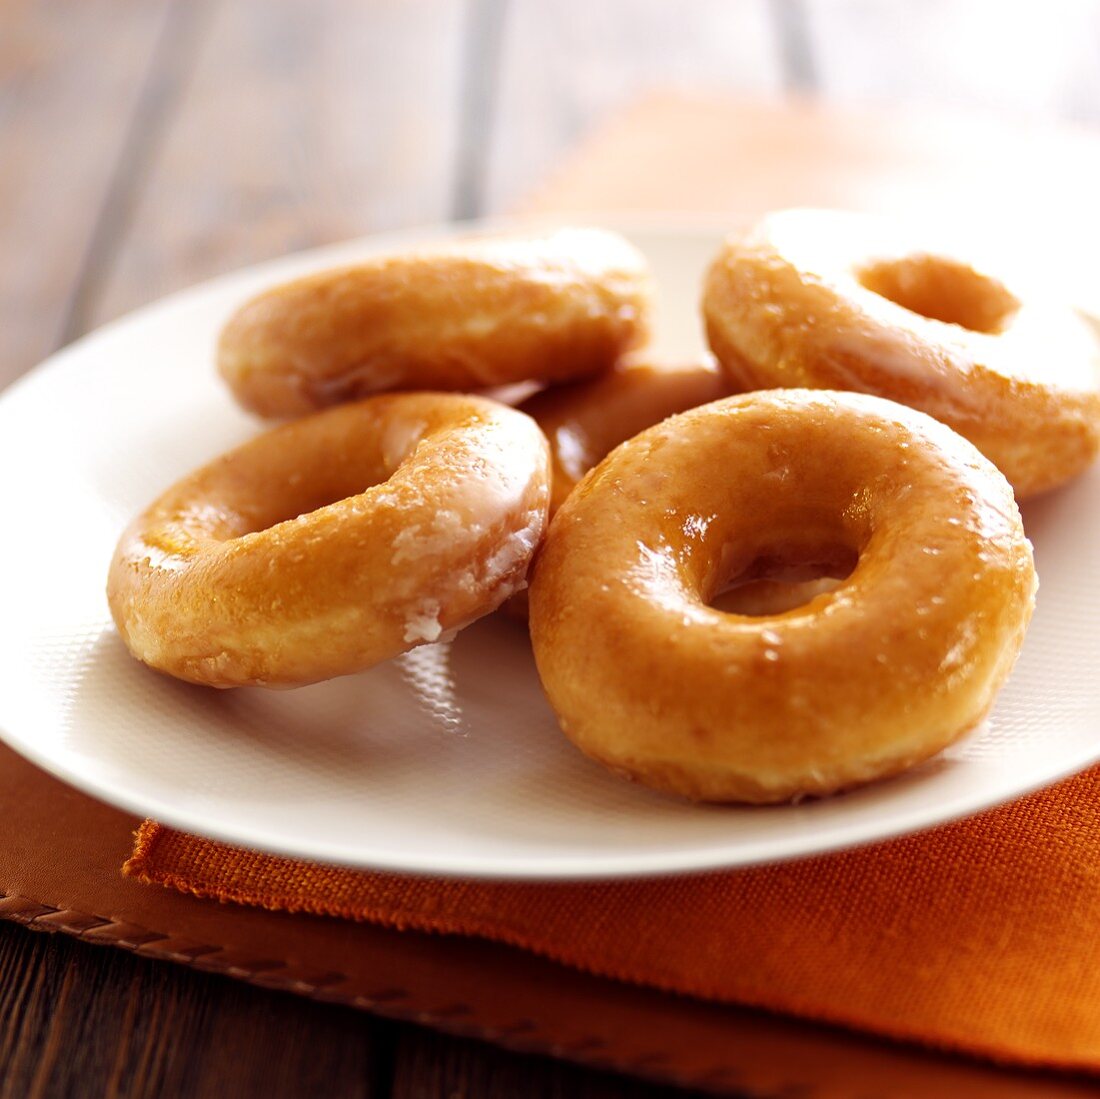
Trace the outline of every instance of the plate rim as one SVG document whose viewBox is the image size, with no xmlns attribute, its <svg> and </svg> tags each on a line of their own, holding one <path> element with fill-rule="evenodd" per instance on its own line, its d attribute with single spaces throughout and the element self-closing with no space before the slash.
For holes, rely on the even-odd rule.
<svg viewBox="0 0 1100 1099">
<path fill-rule="evenodd" d="M 1083 753 L 1058 771 L 1004 793 L 959 798 L 945 810 L 942 805 L 930 806 L 892 817 L 890 825 L 870 835 L 853 835 L 859 824 L 835 830 L 797 850 L 782 852 L 769 851 L 767 839 L 733 845 L 738 853 L 734 859 L 730 848 L 714 848 L 699 852 L 605 855 L 599 868 L 574 856 L 538 860 L 537 865 L 519 858 L 499 858 L 491 866 L 476 859 L 450 858 L 444 863 L 425 857 L 375 855 L 348 858 L 336 848 L 326 856 L 308 843 L 299 844 L 249 827 L 227 830 L 199 819 L 199 813 L 177 808 L 159 798 L 135 796 L 115 784 L 83 774 L 28 746 L 25 740 L 15 744 L 4 727 L 0 725 L 0 740 L 22 757 L 76 789 L 127 812 L 200 837 L 265 854 L 355 870 L 449 879 L 532 882 L 605 881 L 728 872 L 764 865 L 779 865 L 876 845 L 949 825 L 1015 802 L 1083 771 L 1100 756 L 1100 745 L 1093 755 Z M 782 808 L 762 805 L 763 810 Z M 722 806 L 709 806 L 720 813 Z"/>
<path fill-rule="evenodd" d="M 0 740 L 18 754 L 74 788 L 135 815 L 217 841 L 274 855 L 367 871 L 483 880 L 540 882 L 593 881 L 720 872 L 799 860 L 873 845 L 947 825 L 1019 799 L 1061 781 L 1100 759 L 1100 737 L 1095 748 L 1070 755 L 1063 765 L 1031 782 L 1015 784 L 1012 790 L 972 791 L 947 803 L 923 805 L 893 816 L 869 835 L 867 822 L 859 819 L 818 834 L 810 830 L 797 846 L 788 839 L 743 839 L 725 846 L 658 852 L 601 853 L 598 865 L 578 855 L 532 859 L 508 856 L 486 863 L 483 856 L 434 858 L 425 855 L 389 854 L 386 848 L 354 854 L 337 844 L 326 853 L 311 841 L 301 842 L 241 823 L 229 829 L 201 818 L 201 811 L 174 806 L 158 796 L 138 794 L 94 770 L 86 771 L 38 747 L 33 734 L 16 734 L 0 722 Z M 624 215 L 577 212 L 497 217 L 412 226 L 358 237 L 268 259 L 213 276 L 132 310 L 59 349 L 0 391 L 0 409 L 25 398 L 25 393 L 114 332 L 183 306 L 192 298 L 226 293 L 235 285 L 263 277 L 275 281 L 311 267 L 431 241 L 477 234 L 574 224 L 603 227 L 631 235 L 716 241 L 737 226 L 737 219 L 708 214 L 647 213 Z"/>
</svg>

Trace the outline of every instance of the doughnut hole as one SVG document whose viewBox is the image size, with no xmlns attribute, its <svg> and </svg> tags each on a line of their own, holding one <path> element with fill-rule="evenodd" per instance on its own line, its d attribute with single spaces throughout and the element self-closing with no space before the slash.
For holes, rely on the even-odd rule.
<svg viewBox="0 0 1100 1099">
<path fill-rule="evenodd" d="M 842 500 L 821 498 L 818 506 L 807 509 L 796 497 L 787 497 L 794 484 L 778 485 L 771 495 L 769 522 L 744 524 L 745 512 L 736 507 L 712 524 L 706 534 L 680 555 L 682 594 L 689 602 L 737 618 L 756 620 L 799 612 L 820 595 L 838 590 L 855 572 L 873 534 L 865 515 L 845 510 Z M 753 628 L 763 628 L 764 622 L 756 621 Z M 753 508 L 764 502 L 757 496 Z"/>
<path fill-rule="evenodd" d="M 294 445 L 270 446 L 256 454 L 238 451 L 226 455 L 205 472 L 206 487 L 200 498 L 188 500 L 175 517 L 197 540 L 225 541 L 269 530 L 281 523 L 302 517 L 386 483 L 417 447 L 431 426 L 425 418 L 407 421 L 397 414 L 386 427 L 364 433 L 362 425 L 350 418 L 330 426 L 323 447 L 310 448 Z M 288 435 L 294 434 L 294 423 L 280 429 Z"/>
<path fill-rule="evenodd" d="M 749 567 L 726 581 L 706 601 L 715 610 L 747 617 L 765 617 L 784 613 L 806 605 L 819 595 L 835 591 L 850 576 L 858 561 L 858 553 L 848 546 L 824 546 L 809 559 L 803 554 L 794 559 L 790 553 L 774 553 L 757 558 Z"/>
<path fill-rule="evenodd" d="M 999 281 L 975 270 L 967 264 L 945 257 L 927 254 L 912 254 L 903 257 L 875 262 L 857 269 L 857 279 L 863 287 L 910 311 L 929 319 L 960 326 L 974 332 L 996 334 L 1003 332 L 1020 307 L 1020 301 Z"/>
</svg>

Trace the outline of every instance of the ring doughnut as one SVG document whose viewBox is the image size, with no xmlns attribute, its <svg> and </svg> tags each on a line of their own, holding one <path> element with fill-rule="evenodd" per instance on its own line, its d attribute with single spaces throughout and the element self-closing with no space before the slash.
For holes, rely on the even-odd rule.
<svg viewBox="0 0 1100 1099">
<path fill-rule="evenodd" d="M 658 365 L 643 357 L 628 356 L 599 377 L 552 387 L 534 394 L 518 407 L 536 420 L 549 442 L 551 461 L 551 518 L 583 476 L 620 443 L 673 414 L 725 396 L 731 391 L 728 383 L 712 362 Z M 519 621 L 528 618 L 528 592 L 523 589 L 505 603 L 504 610 Z"/>
<path fill-rule="evenodd" d="M 711 362 L 680 364 L 656 364 L 648 359 L 631 356 L 620 361 L 611 370 L 595 378 L 545 389 L 518 406 L 538 423 L 550 444 L 552 471 L 551 510 L 552 515 L 584 475 L 620 443 L 673 414 L 720 398 L 730 393 L 730 385 Z"/>
<path fill-rule="evenodd" d="M 418 393 L 381 396 L 327 411 L 267 432 L 183 479 L 143 512 L 122 536 L 110 568 L 107 594 L 114 620 L 130 652 L 146 664 L 184 680 L 219 687 L 243 685 L 294 686 L 358 671 L 454 630 L 490 612 L 523 584 L 528 562 L 543 533 L 549 500 L 549 466 L 546 442 L 531 418 L 487 399 L 449 394 Z"/>
<path fill-rule="evenodd" d="M 563 229 L 535 238 L 503 237 L 473 239 L 420 251 L 375 258 L 354 266 L 315 274 L 264 292 L 243 306 L 225 325 L 218 346 L 218 368 L 240 404 L 264 417 L 292 417 L 380 391 L 396 389 L 469 390 L 526 381 L 556 382 L 600 373 L 645 338 L 651 285 L 643 256 L 621 236 L 597 229 Z"/>
<path fill-rule="evenodd" d="M 943 748 L 982 719 L 1016 658 L 1032 610 L 1036 583 L 1031 553 L 1010 487 L 1000 473 L 965 439 L 920 412 L 869 395 L 773 389 L 734 396 L 675 416 L 618 447 L 576 489 L 557 512 L 534 566 L 530 594 L 531 637 L 542 684 L 567 736 L 590 757 L 645 784 L 700 800 L 770 802 L 828 793 L 902 770 Z M 857 561 L 844 583 L 787 612 L 757 618 L 718 611 L 707 605 L 732 577 L 812 562 L 834 563 Z"/>
<path fill-rule="evenodd" d="M 1100 344 L 1083 315 L 1023 294 L 959 259 L 925 249 L 899 229 L 870 216 L 832 211 L 793 210 L 770 215 L 744 237 L 729 239 L 707 276 L 703 307 L 710 346 L 737 388 L 804 387 L 863 391 L 896 400 L 926 412 L 962 433 L 1001 469 L 1020 498 L 1055 487 L 1082 472 L 1100 450 Z"/>
</svg>

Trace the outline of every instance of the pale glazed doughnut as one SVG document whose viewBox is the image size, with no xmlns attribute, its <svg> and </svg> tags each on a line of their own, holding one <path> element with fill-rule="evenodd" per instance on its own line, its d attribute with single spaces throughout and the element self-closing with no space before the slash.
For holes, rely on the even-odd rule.
<svg viewBox="0 0 1100 1099">
<path fill-rule="evenodd" d="M 620 235 L 595 229 L 563 229 L 536 237 L 475 238 L 413 252 L 375 258 L 354 266 L 315 274 L 265 292 L 242 307 L 226 324 L 218 345 L 218 368 L 241 404 L 265 417 L 292 417 L 386 389 L 469 390 L 530 380 L 554 383 L 600 373 L 645 338 L 650 295 L 649 275 L 643 256 Z"/>
<path fill-rule="evenodd" d="M 1100 343 L 1084 318 L 1067 307 L 1047 303 L 945 254 L 930 252 L 902 230 L 872 216 L 832 211 L 794 210 L 770 215 L 744 237 L 730 239 L 708 272 L 703 307 L 710 346 L 737 388 L 807 387 L 864 391 L 893 399 L 930 413 L 968 438 L 1002 470 L 1020 498 L 1055 487 L 1082 472 L 1100 450 Z"/>
<path fill-rule="evenodd" d="M 589 756 L 640 782 L 700 800 L 770 802 L 827 793 L 899 771 L 931 756 L 981 721 L 1015 660 L 1032 610 L 1037 580 L 1010 485 L 968 441 L 920 412 L 867 395 L 775 389 L 735 396 L 677 415 L 618 447 L 580 484 L 557 512 L 534 566 L 530 594 L 532 641 L 542 684 L 566 734 Z M 785 613 L 752 618 L 715 610 L 707 604 L 730 579 L 760 566 L 837 562 L 854 555 L 858 562 L 844 583 Z"/>
<path fill-rule="evenodd" d="M 550 444 L 552 471 L 551 516 L 581 478 L 618 444 L 673 414 L 717 399 L 730 393 L 730 385 L 711 362 L 660 364 L 645 357 L 629 357 L 620 361 L 610 371 L 593 379 L 552 387 L 535 394 L 518 407 L 538 422 Z"/>
<path fill-rule="evenodd" d="M 110 567 L 108 601 L 124 642 L 137 659 L 183 680 L 220 687 L 243 685 L 292 686 L 357 671 L 452 631 L 493 610 L 524 583 L 527 565 L 547 523 L 549 468 L 546 442 L 531 418 L 488 399 L 448 394 L 420 393 L 382 396 L 340 407 L 267 432 L 183 479 L 146 510 L 123 535 Z"/>
</svg>

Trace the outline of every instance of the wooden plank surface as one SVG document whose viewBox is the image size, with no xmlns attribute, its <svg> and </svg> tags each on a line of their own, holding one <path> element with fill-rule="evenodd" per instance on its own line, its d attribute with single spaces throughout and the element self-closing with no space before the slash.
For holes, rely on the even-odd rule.
<svg viewBox="0 0 1100 1099">
<path fill-rule="evenodd" d="M 87 288 L 83 321 L 91 327 L 173 290 L 236 267 L 322 243 L 404 225 L 445 220 L 451 210 L 463 7 L 452 0 L 378 0 L 364 5 L 341 0 L 187 0 L 193 21 L 203 26 L 141 177 L 126 182 L 133 192 L 131 207 L 114 228 L 110 257 Z"/>
<path fill-rule="evenodd" d="M 389 1075 L 394 1034 L 388 1023 L 322 1004 L 303 1005 L 291 997 L 274 995 L 201 973 L 161 966 L 116 950 L 92 948 L 60 936 L 24 932 L 10 924 L 0 928 L 0 1099 L 69 1095 L 206 1095 L 215 1096 L 322 1095 L 335 1083 L 335 1094 L 371 1099 L 391 1095 Z"/>
<path fill-rule="evenodd" d="M 167 31 L 170 0 L 90 0 L 76 5 L 63 0 L 6 3 L 0 11 L 0 257 L 0 388 L 69 338 L 72 298 L 83 270 L 94 263 L 96 225 L 118 182 L 114 174 L 132 131 L 133 120 L 152 82 L 151 66 L 158 42 Z"/>
<path fill-rule="evenodd" d="M 266 990 L 197 971 L 162 964 L 116 950 L 0 923 L 0 1099 L 50 1099 L 62 1096 L 209 1096 L 213 1099 L 270 1099 L 274 1097 L 332 1096 L 351 1099 L 607 1099 L 666 1099 L 687 1094 L 578 1068 L 543 1058 L 521 1056 L 485 1045 Z"/>
</svg>

